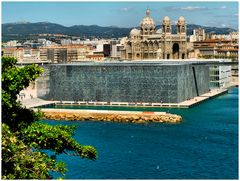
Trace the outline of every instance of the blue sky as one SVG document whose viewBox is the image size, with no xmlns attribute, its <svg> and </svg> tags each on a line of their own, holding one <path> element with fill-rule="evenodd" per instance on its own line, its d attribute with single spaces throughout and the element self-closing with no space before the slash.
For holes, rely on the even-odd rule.
<svg viewBox="0 0 240 181">
<path fill-rule="evenodd" d="M 6 2 L 2 2 L 2 23 L 26 21 L 31 22 L 39 22 L 46 21 L 61 24 L 65 26 L 80 25 L 93 25 L 108 26 L 131 27 L 137 27 L 144 16 L 147 8 L 149 8 L 151 12 L 151 16 L 155 21 L 157 25 L 161 24 L 162 20 L 164 16 L 169 16 L 173 23 L 177 20 L 179 16 L 184 16 L 188 24 L 192 23 L 206 26 L 225 27 L 238 28 L 238 18 L 239 14 L 238 9 L 238 1 L 203 2 L 158 2 L 84 2 Z"/>
</svg>

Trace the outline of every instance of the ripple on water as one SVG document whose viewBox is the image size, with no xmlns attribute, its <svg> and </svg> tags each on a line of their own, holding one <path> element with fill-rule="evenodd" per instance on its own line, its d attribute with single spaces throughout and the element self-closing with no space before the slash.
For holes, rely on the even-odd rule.
<svg viewBox="0 0 240 181">
<path fill-rule="evenodd" d="M 181 124 L 142 124 L 85 122 L 46 121 L 50 124 L 58 124 L 60 123 L 69 125 L 78 124 L 75 137 L 81 144 L 93 145 L 97 148 L 99 157 L 97 161 L 83 160 L 76 157 L 68 157 L 62 154 L 57 158 L 66 162 L 69 170 L 66 174 L 67 179 L 238 179 L 238 89 L 235 88 L 230 91 L 230 94 L 225 94 L 190 109 L 177 109 L 171 110 L 171 113 L 176 113 L 182 115 L 184 119 Z"/>
</svg>

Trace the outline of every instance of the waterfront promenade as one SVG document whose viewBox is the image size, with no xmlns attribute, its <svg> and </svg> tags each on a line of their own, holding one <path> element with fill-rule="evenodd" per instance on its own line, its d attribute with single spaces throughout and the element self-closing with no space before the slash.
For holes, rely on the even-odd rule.
<svg viewBox="0 0 240 181">
<path fill-rule="evenodd" d="M 29 98 L 31 99 L 25 99 L 21 101 L 22 105 L 27 108 L 32 108 L 41 106 L 45 105 L 54 104 L 60 101 L 48 101 L 38 98 L 31 98 L 33 99 Z"/>
<path fill-rule="evenodd" d="M 41 99 L 38 98 L 26 99 L 22 101 L 23 106 L 27 108 L 39 107 L 40 106 L 52 104 L 63 105 L 71 105 L 71 106 L 75 105 L 82 106 L 122 106 L 141 107 L 160 107 L 164 108 L 168 107 L 173 108 L 189 108 L 202 102 L 215 97 L 216 96 L 226 93 L 229 90 L 225 89 L 214 89 L 209 92 L 204 94 L 185 101 L 178 103 L 148 103 L 128 102 L 105 102 L 85 101 L 80 101 L 76 102 L 70 101 L 48 101 Z"/>
<path fill-rule="evenodd" d="M 215 97 L 228 92 L 228 89 L 214 89 L 209 92 L 189 100 L 187 100 L 178 104 L 174 105 L 171 106 L 175 107 L 173 106 L 177 107 L 188 108 L 198 104 L 202 102 Z"/>
</svg>

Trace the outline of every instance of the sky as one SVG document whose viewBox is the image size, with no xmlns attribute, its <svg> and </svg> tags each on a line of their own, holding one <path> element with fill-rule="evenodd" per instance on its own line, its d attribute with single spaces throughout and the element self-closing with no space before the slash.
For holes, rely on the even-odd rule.
<svg viewBox="0 0 240 181">
<path fill-rule="evenodd" d="M 141 21 L 145 16 L 146 9 L 150 9 L 152 17 L 157 25 L 160 25 L 165 15 L 168 16 L 174 24 L 180 16 L 184 16 L 187 24 L 196 24 L 205 26 L 238 28 L 238 18 L 239 14 L 238 9 L 238 1 L 234 1 L 194 2 L 190 1 L 186 2 L 176 1 L 178 2 L 159 2 L 155 1 L 147 2 L 140 1 L 128 2 L 98 2 L 56 2 L 32 2 L 30 1 L 24 2 L 2 1 L 2 23 L 19 22 L 25 21 L 30 22 L 43 22 L 45 21 L 60 24 L 65 26 L 80 25 L 118 26 L 119 27 L 138 27 Z"/>
</svg>

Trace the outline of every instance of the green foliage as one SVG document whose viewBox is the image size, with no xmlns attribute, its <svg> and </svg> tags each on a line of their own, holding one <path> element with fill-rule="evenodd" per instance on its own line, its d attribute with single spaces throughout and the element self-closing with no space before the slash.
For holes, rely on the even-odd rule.
<svg viewBox="0 0 240 181">
<path fill-rule="evenodd" d="M 29 86 L 29 83 L 37 78 L 43 71 L 43 70 L 38 67 L 34 65 L 26 66 L 22 68 L 16 67 L 16 64 L 17 60 L 11 57 L 2 57 L 2 113 L 3 111 L 2 118 L 2 122 L 6 124 L 14 131 L 18 130 L 32 122 L 38 120 L 38 116 L 32 111 L 21 107 L 20 103 L 18 102 L 17 101 L 17 95 L 18 95 L 20 91 Z"/>
<path fill-rule="evenodd" d="M 64 126 L 60 125 L 56 126 L 51 126 L 46 124 L 40 123 L 36 122 L 38 123 L 33 123 L 32 125 L 21 131 L 21 134 L 23 138 L 24 142 L 29 143 L 29 146 L 33 147 L 40 150 L 43 149 L 47 149 L 52 151 L 58 154 L 64 153 L 68 154 L 68 151 L 70 151 L 72 155 L 79 156 L 83 158 L 96 159 L 96 151 L 93 147 L 89 146 L 83 146 L 76 142 L 72 137 L 76 128 L 75 126 Z"/>
<path fill-rule="evenodd" d="M 65 166 L 62 162 L 58 163 L 56 160 L 49 158 L 48 154 L 38 151 L 32 151 L 31 147 L 28 146 L 13 133 L 11 132 L 9 128 L 6 124 L 2 124 L 2 169 L 2 179 L 18 179 L 22 178 L 27 179 L 47 179 L 51 178 L 49 172 L 49 170 L 62 173 L 63 174 L 66 170 Z"/>
<path fill-rule="evenodd" d="M 56 161 L 56 156 L 63 153 L 93 160 L 97 159 L 97 153 L 95 148 L 91 146 L 82 146 L 72 138 L 76 127 L 72 126 L 52 126 L 39 122 L 42 115 L 41 111 L 34 112 L 25 108 L 21 107 L 21 103 L 17 101 L 17 95 L 20 91 L 28 86 L 30 82 L 34 80 L 44 71 L 38 67 L 33 65 L 20 68 L 16 66 L 16 59 L 10 58 L 2 57 L 2 179 L 47 179 L 51 178 L 50 172 L 58 172 L 64 174 L 66 171 L 65 163 Z M 50 150 L 54 155 L 48 155 L 42 150 Z"/>
</svg>

